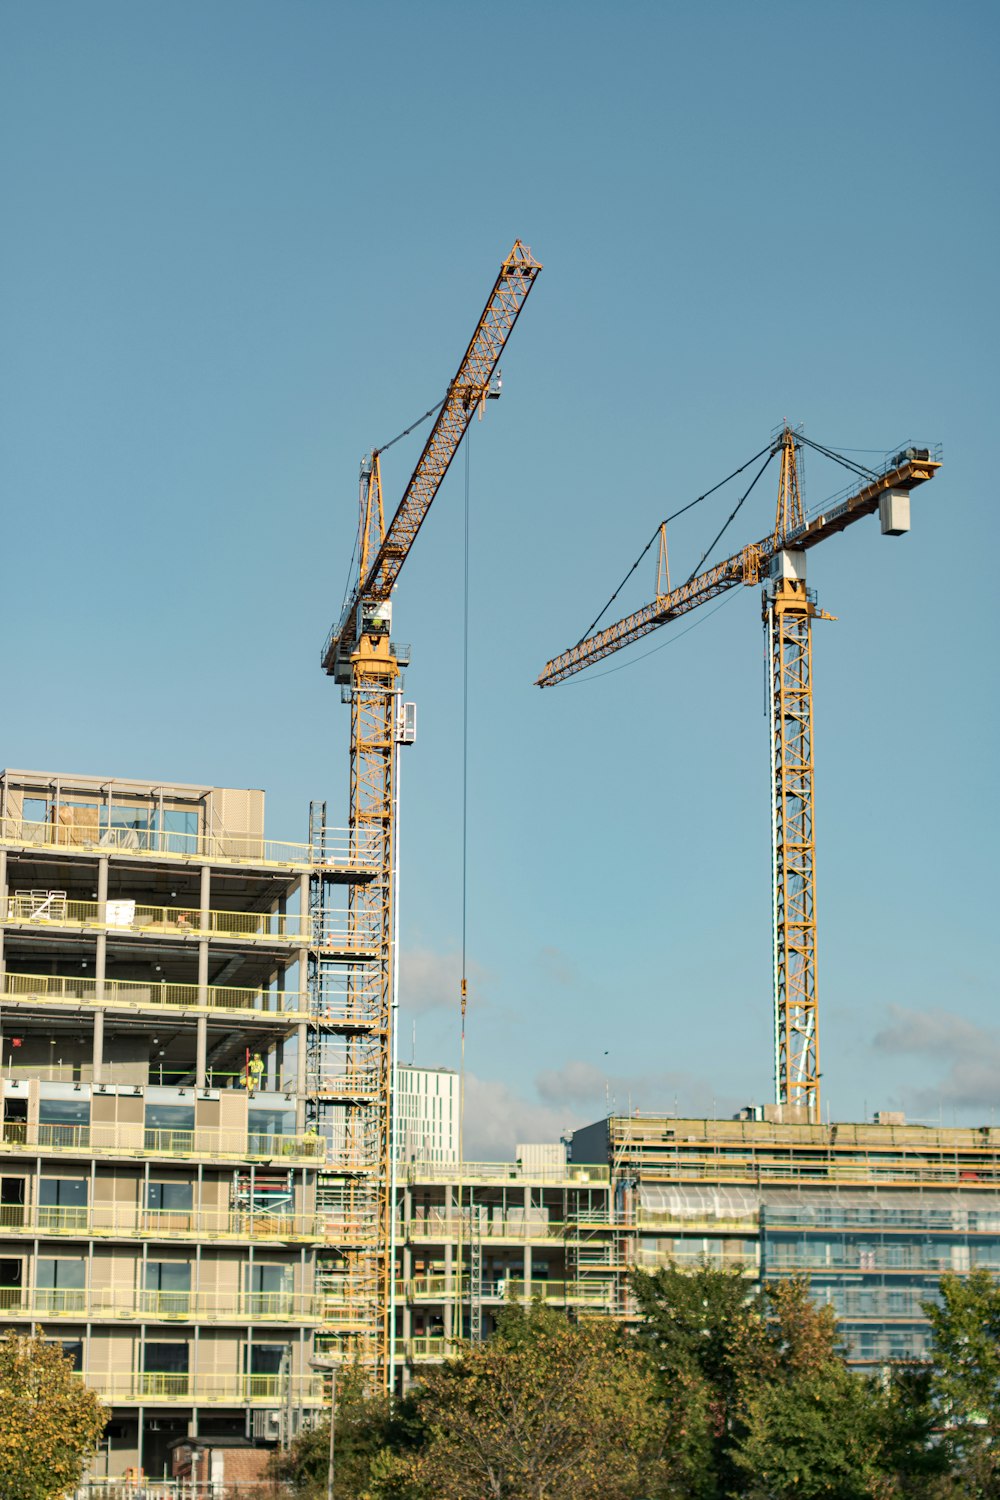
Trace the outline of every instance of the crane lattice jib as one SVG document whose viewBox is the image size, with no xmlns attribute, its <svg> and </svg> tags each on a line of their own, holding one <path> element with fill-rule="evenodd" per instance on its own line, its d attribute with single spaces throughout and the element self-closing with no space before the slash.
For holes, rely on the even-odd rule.
<svg viewBox="0 0 1000 1500">
<path fill-rule="evenodd" d="M 333 674 L 341 641 L 350 650 L 357 636 L 358 612 L 361 600 L 382 601 L 388 599 L 406 558 L 478 405 L 483 401 L 508 338 L 541 267 L 527 247 L 516 241 L 509 256 L 505 259 L 474 334 L 453 380 L 410 480 L 367 575 L 359 583 L 340 620 L 325 643 L 322 664 L 328 674 Z"/>
<path fill-rule="evenodd" d="M 541 687 L 553 685 L 592 665 L 664 625 L 737 585 L 759 583 L 772 556 L 782 548 L 807 549 L 877 509 L 881 495 L 892 489 L 910 489 L 933 478 L 941 463 L 935 459 L 912 459 L 891 468 L 840 503 L 809 519 L 780 539 L 772 535 L 744 549 L 677 588 L 658 597 L 638 611 L 591 636 L 548 663 L 536 682 Z"/>
</svg>

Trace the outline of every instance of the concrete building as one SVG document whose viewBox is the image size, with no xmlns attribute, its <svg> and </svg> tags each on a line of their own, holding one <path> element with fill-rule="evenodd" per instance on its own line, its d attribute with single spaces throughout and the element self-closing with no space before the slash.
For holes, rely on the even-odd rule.
<svg viewBox="0 0 1000 1500">
<path fill-rule="evenodd" d="M 879 1116 L 873 1124 L 808 1125 L 763 1118 L 771 1109 L 744 1112 L 744 1117 L 726 1121 L 650 1116 L 612 1117 L 573 1133 L 570 1164 L 607 1166 L 626 1262 L 649 1269 L 665 1263 L 692 1264 L 704 1256 L 720 1265 L 741 1266 L 753 1283 L 807 1273 L 815 1297 L 836 1309 L 849 1358 L 859 1365 L 877 1366 L 891 1360 L 922 1360 L 929 1348 L 929 1326 L 920 1304 L 937 1298 L 940 1275 L 983 1265 L 1000 1276 L 1000 1128 L 942 1129 L 906 1125 L 901 1115 Z"/>
<path fill-rule="evenodd" d="M 398 1065 L 396 1069 L 396 1116 L 397 1124 L 396 1153 L 399 1160 L 438 1164 L 457 1162 L 459 1153 L 459 1076 L 454 1070 L 421 1068 L 411 1065 Z"/>
<path fill-rule="evenodd" d="M 310 1122 L 307 971 L 311 954 L 338 950 L 333 923 L 318 931 L 310 913 L 310 883 L 318 874 L 311 848 L 265 839 L 263 792 L 10 771 L 0 774 L 0 1066 L 4 1104 L 0 1148 L 0 1319 L 16 1329 L 37 1325 L 64 1348 L 113 1413 L 95 1475 L 169 1472 L 172 1444 L 181 1437 L 271 1439 L 296 1427 L 323 1404 L 322 1380 L 311 1364 L 314 1334 L 324 1319 L 315 1263 L 327 1229 L 317 1210 L 317 1180 L 327 1147 Z M 324 877 L 356 878 L 345 849 L 325 839 Z"/>
</svg>

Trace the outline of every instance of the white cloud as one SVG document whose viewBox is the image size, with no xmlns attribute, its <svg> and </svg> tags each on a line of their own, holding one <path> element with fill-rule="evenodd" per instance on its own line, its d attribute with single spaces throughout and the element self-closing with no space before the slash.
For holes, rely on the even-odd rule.
<svg viewBox="0 0 1000 1500">
<path fill-rule="evenodd" d="M 506 1083 L 482 1079 L 467 1073 L 465 1087 L 465 1157 L 469 1160 L 513 1160 L 517 1142 L 557 1142 L 564 1130 L 583 1123 L 578 1112 L 559 1109 L 523 1098 Z"/>
<path fill-rule="evenodd" d="M 456 1016 L 460 1010 L 461 955 L 457 952 L 442 954 L 426 948 L 402 947 L 400 955 L 399 999 L 402 1010 L 411 1015 L 422 1014 L 432 1010 L 454 1008 Z M 486 974 L 478 965 L 470 964 L 468 976 L 470 986 L 480 990 Z"/>
<path fill-rule="evenodd" d="M 624 1075 L 581 1060 L 570 1060 L 558 1069 L 544 1070 L 536 1076 L 539 1096 L 550 1105 L 564 1104 L 582 1107 L 589 1121 L 604 1115 L 609 1107 L 619 1113 L 638 1109 L 643 1111 L 688 1114 L 698 1117 L 730 1114 L 747 1101 L 716 1094 L 710 1083 L 688 1072 L 667 1070 Z"/>
<path fill-rule="evenodd" d="M 917 1011 L 891 1005 L 889 1024 L 873 1038 L 873 1049 L 887 1054 L 918 1056 L 950 1065 L 937 1084 L 929 1086 L 905 1085 L 902 1092 L 908 1108 L 916 1114 L 925 1114 L 943 1106 L 975 1110 L 994 1109 L 1000 1102 L 1000 1032 L 944 1010 Z"/>
</svg>

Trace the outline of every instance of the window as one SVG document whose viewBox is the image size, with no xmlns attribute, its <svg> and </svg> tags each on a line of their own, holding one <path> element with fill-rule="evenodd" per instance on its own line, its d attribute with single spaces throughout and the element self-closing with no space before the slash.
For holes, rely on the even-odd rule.
<svg viewBox="0 0 1000 1500">
<path fill-rule="evenodd" d="M 193 1204 L 193 1185 L 191 1181 L 169 1180 L 147 1182 L 146 1206 L 148 1210 L 184 1213 L 191 1211 Z"/>
<path fill-rule="evenodd" d="M 25 795 L 22 802 L 22 817 L 25 822 L 43 823 L 47 821 L 49 810 L 49 803 L 47 798 L 33 797 Z"/>
<path fill-rule="evenodd" d="M 39 1102 L 39 1120 L 40 1124 L 59 1125 L 74 1125 L 79 1126 L 88 1125 L 90 1120 L 90 1100 L 85 1098 L 74 1099 L 42 1098 Z"/>
<path fill-rule="evenodd" d="M 284 1398 L 287 1392 L 287 1382 L 290 1363 L 290 1346 L 279 1344 L 275 1345 L 255 1344 L 248 1347 L 248 1358 L 251 1398 Z"/>
<path fill-rule="evenodd" d="M 35 1301 L 41 1311 L 56 1313 L 83 1311 L 85 1306 L 86 1263 L 83 1257 L 54 1259 L 42 1258 L 37 1261 Z"/>
<path fill-rule="evenodd" d="M 141 1380 L 141 1388 L 144 1395 L 168 1397 L 184 1396 L 188 1393 L 189 1347 L 187 1343 L 147 1342 L 144 1348 L 144 1364 Z"/>
<path fill-rule="evenodd" d="M 42 1177 L 38 1185 L 39 1227 L 43 1229 L 60 1229 L 85 1228 L 87 1219 L 87 1180 L 82 1178 L 65 1179 Z"/>
<path fill-rule="evenodd" d="M 180 853 L 195 852 L 197 847 L 198 821 L 198 811 L 165 810 L 163 814 L 163 835 L 160 846 L 170 852 Z"/>
<path fill-rule="evenodd" d="M 45 1343 L 60 1350 L 69 1361 L 74 1371 L 80 1371 L 83 1366 L 83 1345 L 81 1340 L 69 1340 L 47 1339 Z"/>
<path fill-rule="evenodd" d="M 250 1316 L 289 1316 L 292 1309 L 292 1267 L 288 1265 L 256 1263 L 249 1268 Z"/>
<path fill-rule="evenodd" d="M 186 1314 L 190 1310 L 191 1266 L 189 1262 L 171 1261 L 148 1261 L 146 1265 L 143 1310 L 165 1316 Z"/>
<path fill-rule="evenodd" d="M 147 1102 L 145 1108 L 145 1130 L 184 1131 L 194 1131 L 194 1105 L 187 1106 Z"/>
</svg>

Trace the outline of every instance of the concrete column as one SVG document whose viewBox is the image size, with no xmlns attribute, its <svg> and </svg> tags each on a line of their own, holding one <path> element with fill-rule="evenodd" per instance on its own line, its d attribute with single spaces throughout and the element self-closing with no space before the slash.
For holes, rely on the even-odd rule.
<svg viewBox="0 0 1000 1500">
<path fill-rule="evenodd" d="M 104 1042 L 104 1029 L 105 1017 L 103 1009 L 98 1008 L 94 1014 L 92 1045 L 93 1050 L 92 1055 L 93 1080 L 94 1084 L 103 1082 L 102 1070 Z"/>
<path fill-rule="evenodd" d="M 204 1013 L 197 1016 L 196 1031 L 196 1087 L 203 1090 L 207 1085 L 207 1017 Z"/>
<path fill-rule="evenodd" d="M 99 930 L 96 941 L 95 967 L 96 999 L 103 1000 L 105 991 L 107 934 Z M 109 860 L 107 855 L 101 855 L 98 860 L 97 897 L 98 907 L 98 920 L 103 923 L 106 919 L 106 910 L 108 891 Z"/>
<path fill-rule="evenodd" d="M 0 853 L 0 982 L 5 973 L 4 940 L 8 893 L 7 886 L 7 852 L 4 848 Z"/>
<path fill-rule="evenodd" d="M 209 944 L 207 940 L 201 939 L 198 944 L 198 962 L 197 975 L 198 993 L 197 1002 L 199 1006 L 207 1006 L 209 1001 L 208 988 Z"/>
<path fill-rule="evenodd" d="M 296 1131 L 301 1133 L 305 1128 L 307 1066 L 307 1026 L 305 1022 L 300 1022 L 296 1029 L 297 1040 L 295 1101 L 296 1107 Z"/>
<path fill-rule="evenodd" d="M 445 1244 L 444 1250 L 445 1270 L 444 1332 L 446 1339 L 451 1339 L 454 1335 L 454 1247 L 450 1239 Z M 446 1229 L 445 1233 L 450 1234 L 450 1230 Z M 450 1191 L 447 1198 L 450 1202 Z"/>
<path fill-rule="evenodd" d="M 524 1246 L 524 1283 L 523 1296 L 526 1304 L 530 1302 L 531 1296 L 532 1266 L 532 1248 L 528 1239 L 530 1219 L 532 1209 L 531 1190 L 530 1186 L 525 1186 L 523 1193 L 526 1232 Z"/>
<path fill-rule="evenodd" d="M 203 1013 L 198 1016 L 196 1026 L 196 1087 L 204 1089 L 207 1085 L 207 1016 Z M 199 1006 L 208 1007 L 208 991 L 209 940 L 202 937 L 198 942 L 197 973 L 198 994 L 197 998 Z M 205 864 L 200 870 L 199 909 L 199 929 L 204 932 L 209 929 L 211 900 L 211 867 Z"/>
<path fill-rule="evenodd" d="M 300 933 L 306 934 L 308 930 L 307 925 L 310 909 L 310 876 L 304 872 L 299 879 L 299 885 Z"/>
</svg>

